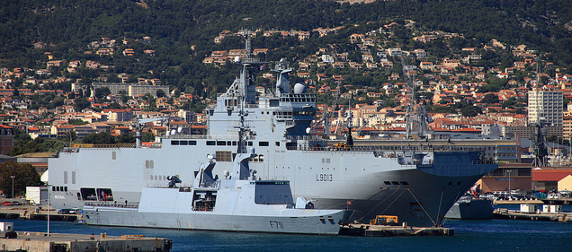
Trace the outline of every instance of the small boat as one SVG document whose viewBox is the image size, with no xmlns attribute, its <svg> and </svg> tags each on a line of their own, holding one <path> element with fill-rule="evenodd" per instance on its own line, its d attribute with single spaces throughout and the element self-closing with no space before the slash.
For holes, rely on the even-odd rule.
<svg viewBox="0 0 572 252">
<path fill-rule="evenodd" d="M 285 233 L 337 235 L 340 229 L 340 224 L 347 223 L 352 211 L 338 210 L 314 209 L 314 204 L 310 198 L 299 196 L 294 204 L 290 182 L 286 180 L 258 180 L 255 172 L 249 168 L 249 160 L 256 157 L 253 149 L 247 154 L 245 141 L 239 141 L 238 150 L 234 157 L 233 172 L 224 171 L 223 180 L 212 174 L 216 163 L 214 154 L 209 156 L 209 162 L 201 165 L 199 170 L 195 172 L 195 179 L 191 187 L 177 187 L 182 181 L 176 176 L 168 176 L 169 185 L 161 188 L 143 188 L 139 202 L 135 204 L 129 202 L 121 203 L 111 202 L 86 204 L 83 209 L 84 222 L 90 225 L 164 228 L 200 230 Z M 245 139 L 247 129 L 242 118 L 238 139 Z"/>
<path fill-rule="evenodd" d="M 479 198 L 475 198 L 471 196 L 463 196 L 452 206 L 445 216 L 445 218 L 454 219 L 490 219 L 494 210 L 493 204 L 493 200 L 489 199 Z"/>
</svg>

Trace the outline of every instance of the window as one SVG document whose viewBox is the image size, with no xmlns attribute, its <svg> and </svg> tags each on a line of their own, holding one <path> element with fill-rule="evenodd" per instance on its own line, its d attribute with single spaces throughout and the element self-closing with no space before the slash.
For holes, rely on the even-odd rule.
<svg viewBox="0 0 572 252">
<path fill-rule="evenodd" d="M 218 162 L 231 162 L 232 160 L 232 152 L 230 151 L 215 151 L 216 159 Z"/>
<path fill-rule="evenodd" d="M 180 141 L 171 141 L 171 145 L 179 145 L 180 143 Z"/>
<path fill-rule="evenodd" d="M 269 146 L 269 142 L 259 142 L 259 146 Z"/>
<path fill-rule="evenodd" d="M 276 147 L 277 146 L 280 146 L 280 142 L 275 142 Z"/>
<path fill-rule="evenodd" d="M 216 142 L 214 141 L 207 141 L 206 144 L 207 145 L 211 146 L 216 145 Z"/>
</svg>

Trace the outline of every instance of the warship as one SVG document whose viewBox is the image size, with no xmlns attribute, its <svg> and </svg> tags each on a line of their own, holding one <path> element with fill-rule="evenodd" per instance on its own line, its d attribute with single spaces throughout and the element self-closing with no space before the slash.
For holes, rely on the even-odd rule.
<svg viewBox="0 0 572 252">
<path fill-rule="evenodd" d="M 351 141 L 341 146 L 333 146 L 324 139 L 312 134 L 312 122 L 316 120 L 317 104 L 316 94 L 307 92 L 304 84 L 291 85 L 288 74 L 292 71 L 284 61 L 276 62 L 274 71 L 277 75 L 275 88 L 259 93 L 255 90 L 256 79 L 255 74 L 265 62 L 254 57 L 251 49 L 250 38 L 247 34 L 244 56 L 235 58 L 234 63 L 240 65 L 240 74 L 225 92 L 217 97 L 216 106 L 208 107 L 205 111 L 207 118 L 205 134 L 171 134 L 162 136 L 159 143 L 142 147 L 139 137 L 135 146 L 126 147 L 114 146 L 94 146 L 65 148 L 48 162 L 51 204 L 55 208 L 83 207 L 85 203 L 110 202 L 135 202 L 140 199 L 143 188 L 163 186 L 168 182 L 167 178 L 175 175 L 183 181 L 195 181 L 194 167 L 198 167 L 208 154 L 215 154 L 217 165 L 211 172 L 219 177 L 232 170 L 235 157 L 233 153 L 238 143 L 236 128 L 240 123 L 241 110 L 249 114 L 245 123 L 252 129 L 246 136 L 246 146 L 256 148 L 257 155 L 248 162 L 251 172 L 261 180 L 288 180 L 294 197 L 312 197 L 316 209 L 345 209 L 354 211 L 349 221 L 366 222 L 380 214 L 398 215 L 399 220 L 414 226 L 437 226 L 443 223 L 444 216 L 458 198 L 486 173 L 495 169 L 499 166 L 486 160 L 480 152 L 445 150 L 432 148 L 429 140 L 404 140 L 402 145 L 385 148 L 353 145 Z M 183 183 L 183 187 L 191 186 Z"/>
</svg>

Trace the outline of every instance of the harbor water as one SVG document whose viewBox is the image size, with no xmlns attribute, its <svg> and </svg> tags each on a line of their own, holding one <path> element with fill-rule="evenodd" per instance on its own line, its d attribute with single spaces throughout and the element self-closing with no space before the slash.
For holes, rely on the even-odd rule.
<svg viewBox="0 0 572 252">
<path fill-rule="evenodd" d="M 103 234 L 118 236 L 123 235 L 144 235 L 148 237 L 159 237 L 168 238 L 173 241 L 173 251 L 542 251 L 546 250 L 561 251 L 572 251 L 572 223 L 566 223 L 514 220 L 447 220 L 444 226 L 455 229 L 455 235 L 446 237 L 358 237 L 299 235 L 221 232 L 158 229 L 138 228 L 126 228 L 90 226 L 61 221 L 50 221 L 50 231 L 56 233 Z M 46 232 L 47 226 L 46 221 L 24 220 L 0 220 L 14 222 L 16 231 Z"/>
</svg>

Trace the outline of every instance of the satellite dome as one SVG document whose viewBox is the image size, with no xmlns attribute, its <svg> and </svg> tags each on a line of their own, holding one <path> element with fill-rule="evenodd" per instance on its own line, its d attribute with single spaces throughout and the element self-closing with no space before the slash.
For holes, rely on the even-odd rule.
<svg viewBox="0 0 572 252">
<path fill-rule="evenodd" d="M 305 93 L 305 85 L 301 83 L 298 83 L 294 85 L 294 93 L 297 94 L 301 94 Z"/>
</svg>

